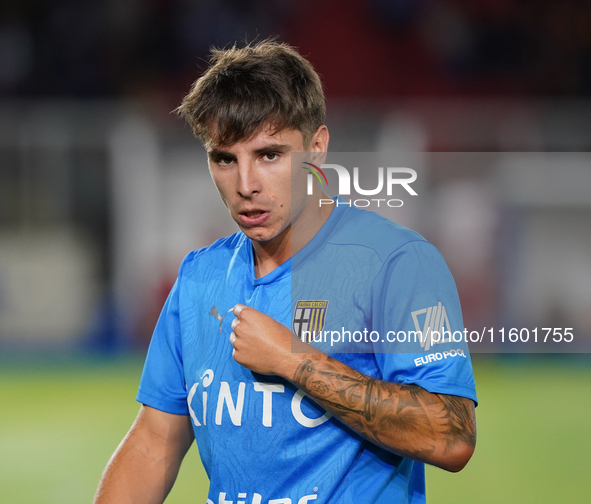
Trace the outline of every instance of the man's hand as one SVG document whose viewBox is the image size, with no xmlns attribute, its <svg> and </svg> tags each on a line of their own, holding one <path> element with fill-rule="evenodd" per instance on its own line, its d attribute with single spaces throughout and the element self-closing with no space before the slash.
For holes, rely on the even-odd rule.
<svg viewBox="0 0 591 504">
<path fill-rule="evenodd" d="M 295 371 L 297 364 L 291 351 L 292 340 L 293 334 L 287 327 L 255 309 L 239 304 L 234 307 L 233 312 L 236 317 L 232 323 L 233 331 L 230 336 L 230 341 L 234 347 L 233 356 L 238 363 L 257 373 L 282 375 L 286 377 L 286 367 L 293 361 L 292 369 Z"/>
<path fill-rule="evenodd" d="M 374 379 L 359 372 L 298 340 L 286 326 L 252 308 L 238 305 L 234 309 L 235 319 L 232 324 L 233 331 L 230 338 L 234 348 L 234 357 L 237 362 L 257 373 L 279 375 L 289 380 L 345 424 L 372 442 L 400 455 L 431 464 L 452 471 L 458 471 L 467 463 L 473 452 L 476 439 L 476 427 L 473 402 L 468 398 L 431 393 L 416 385 L 403 385 Z M 292 352 L 292 344 L 300 346 L 303 353 Z"/>
</svg>

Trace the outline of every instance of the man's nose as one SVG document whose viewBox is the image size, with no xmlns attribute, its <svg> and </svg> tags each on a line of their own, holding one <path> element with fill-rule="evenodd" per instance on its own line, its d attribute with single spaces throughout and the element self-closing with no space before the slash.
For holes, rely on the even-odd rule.
<svg viewBox="0 0 591 504">
<path fill-rule="evenodd" d="M 249 198 L 255 194 L 260 192 L 262 190 L 259 171 L 254 163 L 244 163 L 239 166 L 238 173 L 239 178 L 237 191 L 242 197 Z"/>
</svg>

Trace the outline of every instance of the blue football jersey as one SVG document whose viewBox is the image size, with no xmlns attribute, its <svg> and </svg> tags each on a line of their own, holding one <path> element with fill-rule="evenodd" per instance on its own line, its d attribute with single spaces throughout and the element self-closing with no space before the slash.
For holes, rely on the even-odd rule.
<svg viewBox="0 0 591 504">
<path fill-rule="evenodd" d="M 201 459 L 210 480 L 208 504 L 302 504 L 313 501 L 320 503 L 425 503 L 424 464 L 388 452 L 367 441 L 326 412 L 290 382 L 278 377 L 257 374 L 234 362 L 229 336 L 234 315 L 228 311 L 238 303 L 253 307 L 291 328 L 294 333 L 355 369 L 372 377 L 398 383 L 417 384 L 431 392 L 463 396 L 476 400 L 471 364 L 466 344 L 449 336 L 462 330 L 462 319 L 455 283 L 439 252 L 420 235 L 368 211 L 339 206 L 312 240 L 292 258 L 262 278 L 255 278 L 252 245 L 242 232 L 218 241 L 209 247 L 189 254 L 181 265 L 178 278 L 166 302 L 152 338 L 137 398 L 142 403 L 170 413 L 190 415 Z"/>
</svg>

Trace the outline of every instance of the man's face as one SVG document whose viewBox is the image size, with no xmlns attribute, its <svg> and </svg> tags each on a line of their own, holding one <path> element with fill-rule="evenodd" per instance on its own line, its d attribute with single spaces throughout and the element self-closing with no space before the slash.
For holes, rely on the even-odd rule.
<svg viewBox="0 0 591 504">
<path fill-rule="evenodd" d="M 252 240 L 259 242 L 268 242 L 276 238 L 281 239 L 289 233 L 292 219 L 292 205 L 296 216 L 300 214 L 307 203 L 305 191 L 305 169 L 292 173 L 291 160 L 291 152 L 305 152 L 302 135 L 300 131 L 287 128 L 275 133 L 270 128 L 264 128 L 252 138 L 239 141 L 231 145 L 212 145 L 208 147 L 208 154 L 210 171 L 215 184 L 225 204 L 242 231 Z M 296 197 L 292 192 L 292 183 L 299 189 Z"/>
</svg>

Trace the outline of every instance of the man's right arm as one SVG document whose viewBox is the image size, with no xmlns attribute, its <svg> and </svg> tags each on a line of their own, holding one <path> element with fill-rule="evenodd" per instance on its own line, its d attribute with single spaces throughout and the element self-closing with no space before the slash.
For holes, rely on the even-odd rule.
<svg viewBox="0 0 591 504">
<path fill-rule="evenodd" d="M 103 474 L 93 504 L 162 504 L 173 485 L 182 461 L 194 439 L 194 435 L 188 415 L 174 415 L 146 406 L 142 406 L 136 420 L 128 433 L 111 458 Z"/>
</svg>

